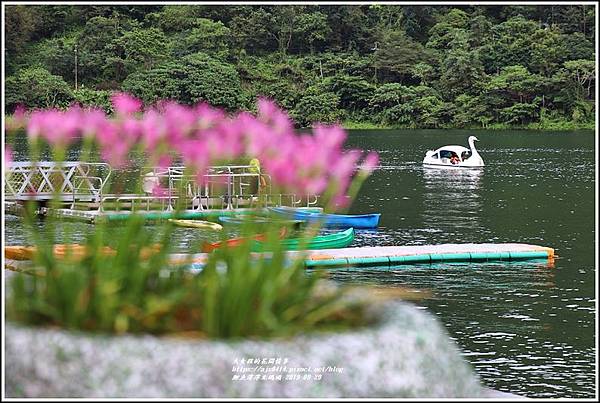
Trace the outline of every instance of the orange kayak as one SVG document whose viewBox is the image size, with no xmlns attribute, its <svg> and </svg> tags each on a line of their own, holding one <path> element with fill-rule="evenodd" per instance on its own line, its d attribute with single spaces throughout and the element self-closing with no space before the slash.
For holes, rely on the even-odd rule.
<svg viewBox="0 0 600 403">
<path fill-rule="evenodd" d="M 78 260 L 83 259 L 88 253 L 88 249 L 85 245 L 73 244 L 56 244 L 53 248 L 53 253 L 56 258 L 63 259 L 68 256 L 73 259 Z M 32 260 L 37 250 L 35 246 L 18 246 L 5 246 L 5 256 L 7 259 L 20 260 Z M 143 247 L 140 254 L 143 259 L 147 258 L 160 250 L 160 245 L 157 244 L 150 247 Z M 101 248 L 101 253 L 107 256 L 112 256 L 116 255 L 117 251 L 107 246 Z"/>
<path fill-rule="evenodd" d="M 211 243 L 205 242 L 202 244 L 201 251 L 205 253 L 208 253 L 227 244 L 227 247 L 233 247 L 238 246 L 245 241 L 251 240 L 262 241 L 266 241 L 267 234 L 258 234 L 252 237 L 246 237 L 234 238 L 224 241 L 220 241 Z M 279 237 L 281 239 L 285 238 L 287 228 L 283 227 L 280 232 Z"/>
</svg>

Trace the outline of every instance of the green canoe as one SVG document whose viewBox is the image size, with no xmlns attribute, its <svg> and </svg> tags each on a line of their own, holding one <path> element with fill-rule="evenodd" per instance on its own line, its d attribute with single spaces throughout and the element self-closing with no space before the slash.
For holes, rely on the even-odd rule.
<svg viewBox="0 0 600 403">
<path fill-rule="evenodd" d="M 340 248 L 348 246 L 353 242 L 355 234 L 354 228 L 349 228 L 343 231 L 331 234 L 315 236 L 303 249 L 319 249 Z M 280 241 L 280 244 L 283 245 L 286 250 L 298 250 L 303 240 L 298 238 L 292 238 Z M 261 252 L 265 250 L 266 245 L 260 241 L 253 241 L 252 250 L 256 252 Z"/>
</svg>

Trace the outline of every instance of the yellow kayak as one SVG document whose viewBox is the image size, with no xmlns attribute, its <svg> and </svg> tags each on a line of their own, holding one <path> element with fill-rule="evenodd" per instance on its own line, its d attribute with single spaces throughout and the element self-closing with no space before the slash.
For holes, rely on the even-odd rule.
<svg viewBox="0 0 600 403">
<path fill-rule="evenodd" d="M 212 222 L 199 220 L 172 219 L 167 219 L 176 225 L 184 227 L 198 228 L 216 230 L 221 230 L 224 228 L 220 224 Z"/>
</svg>

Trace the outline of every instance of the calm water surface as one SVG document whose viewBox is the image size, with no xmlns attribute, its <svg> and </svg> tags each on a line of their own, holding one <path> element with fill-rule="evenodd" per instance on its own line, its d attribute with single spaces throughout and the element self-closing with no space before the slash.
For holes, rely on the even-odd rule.
<svg viewBox="0 0 600 403">
<path fill-rule="evenodd" d="M 382 213 L 380 229 L 375 233 L 362 234 L 358 241 L 362 245 L 420 245 L 445 243 L 518 242 L 553 247 L 558 256 L 553 267 L 545 263 L 445 265 L 335 272 L 334 278 L 344 282 L 367 282 L 392 286 L 404 285 L 429 292 L 430 297 L 416 303 L 435 314 L 445 325 L 485 384 L 493 388 L 530 397 L 595 397 L 595 363 L 596 358 L 595 307 L 595 153 L 593 132 L 558 133 L 554 132 L 380 131 L 352 132 L 349 143 L 354 147 L 379 151 L 382 167 L 365 184 L 351 210 L 355 213 L 377 211 Z M 422 167 L 420 163 L 426 150 L 449 144 L 467 145 L 467 137 L 474 133 L 480 140 L 476 145 L 487 165 L 481 170 L 448 170 Z"/>
<path fill-rule="evenodd" d="M 382 212 L 381 227 L 375 231 L 359 231 L 354 246 L 389 245 L 419 245 L 449 243 L 516 242 L 536 244 L 554 248 L 558 257 L 552 266 L 545 262 L 420 265 L 331 271 L 333 279 L 345 283 L 369 283 L 392 287 L 412 287 L 427 297 L 414 303 L 438 316 L 486 386 L 529 397 L 591 398 L 595 396 L 595 339 L 595 154 L 593 132 L 559 132 L 383 131 L 351 131 L 349 146 L 380 152 L 381 166 L 364 185 L 351 209 L 352 213 Z M 487 165 L 481 170 L 443 170 L 423 167 L 420 163 L 426 150 L 449 144 L 465 145 L 470 133 L 482 140 L 476 144 Z M 187 248 L 204 239 L 216 239 L 216 235 L 180 228 L 175 235 L 181 249 Z M 27 241 L 20 219 L 6 216 L 6 244 L 19 244 Z M 75 242 L 93 227 L 83 223 L 63 223 L 61 230 L 75 232 Z"/>
</svg>

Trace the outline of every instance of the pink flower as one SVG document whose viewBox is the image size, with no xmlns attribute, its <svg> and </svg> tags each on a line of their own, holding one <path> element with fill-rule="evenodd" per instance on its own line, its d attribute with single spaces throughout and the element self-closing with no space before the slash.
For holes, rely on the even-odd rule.
<svg viewBox="0 0 600 403">
<path fill-rule="evenodd" d="M 132 117 L 128 117 L 120 122 L 120 130 L 125 140 L 131 144 L 135 143 L 139 140 L 142 135 L 142 129 L 140 121 Z"/>
<path fill-rule="evenodd" d="M 10 133 L 26 127 L 27 121 L 26 113 L 25 109 L 22 105 L 18 105 L 14 113 L 6 119 L 5 124 L 5 132 Z"/>
<path fill-rule="evenodd" d="M 206 144 L 200 140 L 188 140 L 181 143 L 181 148 L 178 150 L 182 158 L 183 164 L 197 171 L 204 171 L 209 164 L 209 156 Z"/>
<path fill-rule="evenodd" d="M 9 167 L 13 161 L 13 152 L 11 147 L 7 144 L 5 146 L 4 157 L 4 161 L 5 167 Z"/>
<path fill-rule="evenodd" d="M 159 156 L 157 162 L 157 166 L 162 169 L 166 169 L 167 168 L 171 165 L 172 161 L 172 157 L 167 154 L 163 154 Z"/>
<path fill-rule="evenodd" d="M 244 112 L 230 118 L 223 110 L 212 107 L 205 103 L 190 107 L 167 100 L 141 114 L 142 102 L 128 94 L 118 93 L 112 97 L 117 117 L 109 119 L 104 112 L 96 109 L 89 110 L 73 107 L 65 112 L 52 109 L 32 112 L 28 117 L 18 117 L 26 126 L 29 139 L 45 138 L 53 147 L 65 147 L 80 133 L 95 141 L 99 146 L 102 158 L 115 167 L 124 167 L 129 159 L 129 154 L 137 144 L 141 144 L 150 162 L 164 168 L 176 161 L 191 169 L 199 184 L 204 183 L 208 166 L 229 163 L 240 158 L 258 158 L 261 163 L 261 171 L 271 177 L 273 187 L 283 192 L 292 192 L 300 195 L 319 194 L 329 190 L 333 195 L 331 201 L 341 206 L 349 202 L 347 194 L 351 182 L 358 167 L 360 175 L 369 175 L 379 163 L 379 156 L 373 152 L 365 156 L 358 150 L 344 151 L 343 144 L 348 134 L 339 126 L 315 125 L 312 134 L 297 134 L 288 115 L 271 100 L 259 99 L 257 116 Z"/>
<path fill-rule="evenodd" d="M 90 109 L 82 114 L 81 121 L 81 130 L 84 137 L 88 137 L 93 138 L 102 134 L 103 128 L 109 124 L 105 114 L 101 109 Z"/>
<path fill-rule="evenodd" d="M 154 196 L 161 197 L 168 196 L 169 194 L 168 189 L 166 189 L 160 185 L 157 185 L 153 187 L 151 193 Z"/>
<path fill-rule="evenodd" d="M 170 102 L 164 105 L 164 111 L 163 116 L 165 123 L 166 137 L 170 144 L 173 144 L 183 140 L 183 139 L 191 136 L 194 131 L 197 124 L 197 117 L 194 110 L 182 105 L 172 102 Z"/>
<path fill-rule="evenodd" d="M 209 128 L 213 126 L 224 119 L 225 114 L 222 110 L 214 108 L 206 103 L 199 103 L 195 108 L 195 112 L 198 120 L 198 124 L 200 129 L 204 129 Z"/>
<path fill-rule="evenodd" d="M 372 172 L 379 164 L 379 155 L 375 152 L 370 152 L 365 158 L 363 162 L 359 167 L 359 168 L 363 173 L 368 175 L 372 173 Z"/>
<path fill-rule="evenodd" d="M 140 123 L 141 139 L 144 143 L 146 150 L 153 152 L 166 137 L 166 129 L 164 120 L 156 110 L 151 110 L 145 113 Z"/>
<path fill-rule="evenodd" d="M 37 111 L 32 113 L 27 125 L 27 133 L 30 140 L 35 140 L 41 136 L 52 146 L 60 148 L 64 148 L 73 141 L 76 135 L 80 131 L 81 111 L 79 108 L 71 108 L 66 113 L 53 109 Z"/>
<path fill-rule="evenodd" d="M 128 155 L 130 150 L 130 146 L 124 141 L 120 140 L 116 140 L 115 142 L 106 144 L 101 148 L 101 152 L 102 158 L 112 166 L 114 167 L 121 168 L 125 167 L 129 163 Z"/>
<path fill-rule="evenodd" d="M 138 99 L 126 93 L 114 93 L 111 98 L 112 103 L 115 110 L 118 114 L 129 115 L 140 111 L 142 106 L 142 102 Z"/>
<path fill-rule="evenodd" d="M 272 124 L 272 134 L 276 135 L 289 133 L 293 131 L 293 125 L 288 115 L 282 110 L 278 108 L 274 102 L 265 98 L 260 98 L 258 101 L 258 117 L 261 121 Z"/>
<path fill-rule="evenodd" d="M 347 133 L 338 125 L 330 126 L 326 126 L 318 124 L 314 126 L 314 136 L 319 143 L 324 147 L 334 150 L 339 150 L 342 146 L 347 137 Z"/>
</svg>

